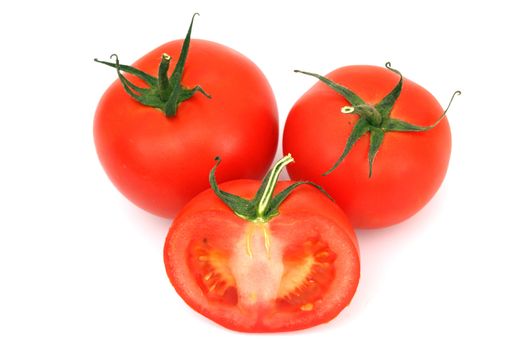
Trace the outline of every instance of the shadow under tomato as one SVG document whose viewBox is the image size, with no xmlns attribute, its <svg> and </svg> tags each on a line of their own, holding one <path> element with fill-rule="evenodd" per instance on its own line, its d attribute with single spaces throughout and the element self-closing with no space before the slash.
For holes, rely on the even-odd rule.
<svg viewBox="0 0 525 350">
<path fill-rule="evenodd" d="M 122 211 L 126 212 L 128 218 L 131 224 L 151 239 L 157 245 L 163 247 L 165 238 L 173 219 L 163 218 L 152 214 L 139 208 L 128 202 L 126 202 L 121 206 Z"/>
</svg>

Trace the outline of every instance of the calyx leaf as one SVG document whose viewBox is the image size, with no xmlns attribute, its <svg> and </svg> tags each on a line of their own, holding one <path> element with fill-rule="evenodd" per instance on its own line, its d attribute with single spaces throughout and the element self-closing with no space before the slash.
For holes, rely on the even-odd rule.
<svg viewBox="0 0 525 350">
<path fill-rule="evenodd" d="M 181 83 L 183 72 L 189 49 L 194 18 L 199 13 L 195 13 L 192 18 L 188 31 L 184 40 L 180 54 L 174 70 L 169 78 L 167 73 L 171 62 L 171 57 L 165 53 L 162 56 L 158 71 L 158 77 L 155 77 L 131 66 L 120 64 L 118 56 L 114 53 L 110 58 L 115 58 L 115 63 L 99 60 L 95 58 L 95 62 L 101 63 L 107 65 L 116 69 L 118 77 L 128 95 L 140 103 L 147 106 L 161 109 L 167 117 L 172 117 L 176 115 L 179 104 L 191 98 L 197 91 L 208 98 L 212 97 L 207 93 L 198 85 L 192 88 L 185 88 Z M 133 83 L 122 74 L 122 72 L 130 74 L 140 79 L 146 83 L 146 88 L 140 87 Z"/>
<path fill-rule="evenodd" d="M 294 161 L 291 155 L 289 154 L 275 164 L 265 176 L 260 186 L 253 199 L 249 200 L 233 194 L 224 191 L 220 189 L 217 183 L 215 174 L 217 168 L 221 161 L 220 157 L 215 158 L 216 163 L 210 172 L 209 177 L 210 186 L 217 196 L 238 216 L 249 221 L 266 222 L 279 214 L 279 207 L 290 194 L 293 190 L 302 185 L 312 185 L 324 193 L 328 198 L 332 199 L 325 190 L 315 183 L 308 181 L 299 181 L 290 185 L 274 196 L 275 187 L 278 181 L 279 175 L 286 165 Z"/>
<path fill-rule="evenodd" d="M 451 98 L 445 110 L 435 123 L 429 126 L 419 126 L 397 119 L 391 118 L 391 113 L 394 106 L 401 93 L 403 85 L 403 77 L 400 72 L 392 68 L 390 62 L 386 62 L 386 68 L 399 75 L 399 80 L 395 87 L 378 103 L 372 106 L 367 104 L 363 99 L 346 87 L 317 74 L 298 70 L 293 71 L 315 77 L 346 99 L 350 106 L 344 106 L 340 109 L 342 114 L 357 114 L 359 117 L 351 132 L 341 155 L 330 169 L 326 171 L 323 175 L 327 175 L 334 171 L 346 157 L 356 142 L 366 133 L 370 133 L 370 144 L 368 156 L 369 170 L 369 177 L 372 176 L 373 163 L 384 139 L 386 133 L 391 132 L 420 132 L 429 130 L 437 126 L 445 116 L 455 96 L 462 93 L 456 90 Z"/>
</svg>

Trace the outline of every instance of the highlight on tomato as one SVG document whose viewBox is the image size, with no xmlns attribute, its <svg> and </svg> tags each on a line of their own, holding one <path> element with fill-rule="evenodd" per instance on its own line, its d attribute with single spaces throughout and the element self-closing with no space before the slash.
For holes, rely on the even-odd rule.
<svg viewBox="0 0 525 350">
<path fill-rule="evenodd" d="M 340 68 L 325 76 L 297 70 L 320 80 L 298 100 L 289 113 L 285 126 L 283 138 L 283 152 L 294 154 L 297 162 L 287 167 L 291 179 L 308 179 L 322 186 L 345 211 L 355 228 L 376 228 L 389 226 L 401 222 L 418 212 L 436 193 L 445 177 L 451 153 L 451 135 L 446 113 L 455 95 L 461 93 L 456 90 L 445 111 L 427 90 L 404 77 L 387 63 L 385 68 L 374 66 L 348 66 Z"/>
<path fill-rule="evenodd" d="M 169 42 L 151 51 L 131 66 L 121 64 L 117 55 L 112 55 L 114 62 L 96 61 L 116 69 L 118 78 L 104 93 L 97 108 L 94 121 L 94 138 L 98 156 L 103 167 L 113 184 L 131 201 L 143 209 L 160 216 L 173 218 L 183 205 L 208 186 L 207 176 L 216 154 L 222 154 L 225 160 L 219 179 L 223 181 L 241 178 L 261 179 L 271 164 L 276 150 L 278 138 L 278 123 L 276 103 L 270 86 L 261 70 L 250 60 L 238 52 L 214 42 L 191 38 L 193 17 L 185 39 Z"/>
<path fill-rule="evenodd" d="M 327 322 L 335 317 L 350 303 L 358 284 L 360 274 L 358 245 L 351 224 L 342 210 L 316 185 L 310 182 L 277 181 L 279 174 L 294 159 L 289 155 L 278 161 L 262 181 L 238 180 L 217 185 L 215 175 L 220 159 L 216 163 L 209 175 L 211 188 L 201 193 L 188 203 L 175 219 L 166 238 L 164 256 L 167 274 L 176 291 L 190 307 L 215 322 L 229 329 L 245 332 L 276 332 L 303 329 Z"/>
</svg>

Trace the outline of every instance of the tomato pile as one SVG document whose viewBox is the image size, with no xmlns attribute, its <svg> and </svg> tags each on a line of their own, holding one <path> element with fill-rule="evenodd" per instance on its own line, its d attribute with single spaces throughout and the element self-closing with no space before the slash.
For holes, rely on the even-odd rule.
<svg viewBox="0 0 525 350">
<path fill-rule="evenodd" d="M 350 66 L 339 68 L 325 76 L 302 71 L 297 72 L 316 78 L 318 82 L 299 99 L 288 114 L 282 142 L 285 156 L 270 169 L 278 142 L 278 116 L 273 92 L 263 73 L 252 61 L 234 50 L 210 41 L 191 39 L 194 15 L 185 38 L 167 43 L 152 51 L 130 66 L 121 64 L 117 56 L 113 54 L 114 61 L 96 61 L 116 69 L 118 78 L 103 94 L 95 114 L 94 125 L 95 146 L 101 163 L 109 178 L 126 198 L 149 213 L 174 219 L 165 241 L 164 260 L 167 274 L 176 291 L 191 308 L 224 327 L 243 332 L 276 332 L 303 329 L 327 322 L 337 316 L 352 300 L 360 279 L 360 256 L 354 228 L 379 228 L 396 224 L 415 214 L 433 197 L 445 177 L 451 150 L 450 128 L 443 109 L 429 92 L 404 77 L 388 63 L 384 66 Z M 286 167 L 292 181 L 278 181 L 279 175 Z"/>
</svg>

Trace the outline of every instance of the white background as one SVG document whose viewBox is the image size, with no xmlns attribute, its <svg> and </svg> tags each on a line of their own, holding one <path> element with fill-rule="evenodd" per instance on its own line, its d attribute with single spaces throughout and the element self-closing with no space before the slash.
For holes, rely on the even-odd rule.
<svg viewBox="0 0 525 350">
<path fill-rule="evenodd" d="M 83 3 L 50 1 L 0 4 L 0 31 L 1 35 L 0 114 L 0 349 L 267 349 L 364 349 L 525 348 L 525 277 L 524 180 L 524 89 L 523 11 L 509 1 L 460 3 L 455 1 L 344 1 L 286 2 L 168 1 L 92 1 Z M 116 76 L 112 69 L 93 63 L 93 57 L 105 59 L 117 52 L 123 62 L 130 63 L 157 46 L 185 35 L 191 14 L 201 12 L 195 23 L 193 37 L 208 39 L 230 46 L 250 57 L 265 72 L 277 98 L 282 127 L 289 108 L 315 81 L 292 72 L 294 67 L 324 74 L 338 67 L 353 64 L 383 65 L 386 61 L 423 86 L 445 104 L 454 90 L 462 89 L 448 115 L 453 135 L 453 151 L 447 178 L 437 195 L 418 215 L 403 223 L 385 230 L 358 231 L 362 256 L 362 280 L 352 303 L 333 322 L 313 329 L 286 334 L 248 335 L 223 329 L 188 308 L 175 292 L 166 278 L 162 258 L 163 241 L 170 223 L 136 208 L 114 189 L 97 161 L 92 138 L 92 120 L 99 97 Z"/>
</svg>

